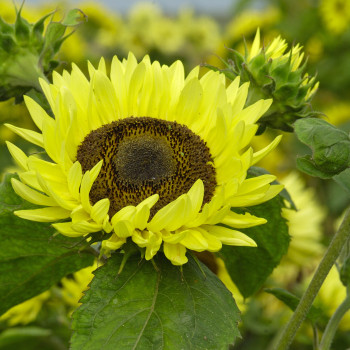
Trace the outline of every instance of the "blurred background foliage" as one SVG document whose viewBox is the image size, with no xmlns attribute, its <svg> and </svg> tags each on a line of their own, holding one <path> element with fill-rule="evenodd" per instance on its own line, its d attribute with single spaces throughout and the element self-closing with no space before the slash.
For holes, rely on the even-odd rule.
<svg viewBox="0 0 350 350">
<path fill-rule="evenodd" d="M 102 55 L 109 62 L 115 53 L 122 58 L 132 51 L 139 60 L 146 54 L 166 65 L 177 59 L 183 60 L 188 72 L 194 65 L 206 63 L 224 68 L 219 58 L 230 59 L 230 51 L 226 48 L 233 48 L 244 53 L 244 45 L 250 45 L 259 26 L 264 43 L 270 43 L 274 37 L 281 35 L 290 45 L 300 43 L 304 48 L 308 62 L 307 72 L 320 81 L 320 87 L 313 101 L 313 109 L 324 113 L 326 120 L 346 131 L 350 131 L 350 0 L 239 0 L 233 2 L 230 11 L 220 16 L 199 13 L 189 8 L 180 9 L 178 13 L 166 14 L 153 2 L 139 2 L 126 14 L 115 13 L 97 1 L 73 3 L 87 15 L 88 21 L 79 27 L 63 44 L 57 58 L 62 62 L 57 70 L 70 69 L 70 63 L 75 62 L 83 71 L 87 72 L 86 60 L 90 60 L 95 66 Z M 292 239 L 288 254 L 266 283 L 266 287 L 282 287 L 300 296 L 311 277 L 337 227 L 340 218 L 346 206 L 350 204 L 350 195 L 334 182 L 307 177 L 294 171 L 296 157 L 307 152 L 304 146 L 291 134 L 285 133 L 281 144 L 259 165 L 278 176 L 279 181 L 285 184 L 298 210 L 286 209 L 283 215 L 288 220 Z M 91 275 L 83 274 L 86 284 L 78 274 L 63 281 L 53 290 L 28 301 L 17 310 L 0 318 L 0 349 L 64 349 L 68 347 L 69 331 L 69 318 L 83 289 L 91 278 Z M 235 287 L 225 275 L 221 261 L 214 261 L 219 275 L 233 293 L 243 314 L 242 340 L 233 348 L 243 350 L 271 350 L 277 335 L 292 313 L 284 304 L 263 290 L 249 300 L 243 300 Z M 11 100 L 0 103 L 0 159 L 1 173 L 15 170 L 4 141 L 9 140 L 26 148 L 16 136 L 1 124 L 8 122 L 17 126 L 35 129 L 23 104 L 16 104 Z M 321 312 L 314 328 L 322 332 L 327 321 L 344 297 L 346 292 L 334 267 L 318 297 L 316 303 Z M 32 23 L 55 9 L 54 19 L 58 20 L 73 6 L 67 1 L 60 3 L 47 3 L 35 6 L 27 4 L 23 7 L 22 16 Z M 341 350 L 350 347 L 350 315 L 346 315 L 337 334 L 333 348 Z M 297 350 L 312 349 L 312 324 L 306 321 L 291 349 Z M 12 24 L 16 18 L 13 3 L 9 0 L 2 0 L 0 4 L 0 17 Z M 254 146 L 259 149 L 268 144 L 276 136 L 276 131 L 267 130 L 263 135 L 256 137 Z M 23 318 L 23 314 L 29 315 L 28 308 L 33 311 L 31 317 Z M 27 152 L 32 153 L 38 151 L 27 147 Z"/>
</svg>

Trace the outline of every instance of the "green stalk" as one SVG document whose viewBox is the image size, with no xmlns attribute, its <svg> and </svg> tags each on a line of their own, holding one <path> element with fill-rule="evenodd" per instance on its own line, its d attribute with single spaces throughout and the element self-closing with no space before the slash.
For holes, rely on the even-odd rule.
<svg viewBox="0 0 350 350">
<path fill-rule="evenodd" d="M 315 298 L 331 268 L 336 261 L 343 247 L 347 241 L 350 235 L 350 208 L 348 208 L 339 230 L 337 231 L 316 271 L 311 282 L 300 301 L 293 315 L 283 332 L 275 350 L 287 350 L 291 344 L 299 328 L 306 317 L 309 310 L 310 309 Z"/>
<path fill-rule="evenodd" d="M 349 293 L 345 299 L 332 316 L 328 323 L 322 338 L 319 348 L 319 350 L 329 350 L 333 340 L 335 334 L 339 324 L 344 315 L 350 308 L 350 298 Z"/>
</svg>

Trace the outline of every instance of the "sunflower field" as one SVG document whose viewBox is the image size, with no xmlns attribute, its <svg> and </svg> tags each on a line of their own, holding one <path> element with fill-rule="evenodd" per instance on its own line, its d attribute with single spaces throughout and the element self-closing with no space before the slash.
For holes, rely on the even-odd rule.
<svg viewBox="0 0 350 350">
<path fill-rule="evenodd" d="M 350 350 L 350 0 L 234 0 L 228 12 L 207 13 L 187 6 L 169 14 L 155 1 L 134 3 L 126 13 L 113 11 L 101 2 L 48 2 L 37 5 L 1 0 L 0 11 L 0 350 L 149 350 Z"/>
</svg>

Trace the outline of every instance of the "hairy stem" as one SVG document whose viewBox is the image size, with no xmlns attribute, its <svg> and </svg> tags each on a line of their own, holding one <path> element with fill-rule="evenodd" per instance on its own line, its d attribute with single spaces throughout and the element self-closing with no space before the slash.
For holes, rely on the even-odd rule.
<svg viewBox="0 0 350 350">
<path fill-rule="evenodd" d="M 278 350 L 284 350 L 288 349 L 294 338 L 299 328 L 306 316 L 315 298 L 330 270 L 337 259 L 342 249 L 350 235 L 350 208 L 348 208 L 342 223 L 339 229 L 333 238 L 324 256 L 315 273 L 311 282 L 300 301 L 292 317 L 284 330 L 278 343 L 275 349 Z"/>
</svg>

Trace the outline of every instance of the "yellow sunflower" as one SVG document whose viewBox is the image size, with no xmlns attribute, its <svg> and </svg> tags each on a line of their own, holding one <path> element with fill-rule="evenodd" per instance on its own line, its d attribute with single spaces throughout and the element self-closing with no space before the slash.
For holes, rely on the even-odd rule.
<svg viewBox="0 0 350 350">
<path fill-rule="evenodd" d="M 113 250 L 120 248 L 128 238 L 145 249 L 145 259 L 151 259 L 162 246 L 165 255 L 175 266 L 187 263 L 186 249 L 198 251 L 219 251 L 223 244 L 256 246 L 254 241 L 236 229 L 263 224 L 266 220 L 248 214 L 237 214 L 231 208 L 255 205 L 269 200 L 281 190 L 282 185 L 269 185 L 276 177 L 269 174 L 247 179 L 247 170 L 277 145 L 280 137 L 263 149 L 255 153 L 249 144 L 257 129 L 256 122 L 270 106 L 271 100 L 261 100 L 244 109 L 248 91 L 248 83 L 239 86 L 238 78 L 227 87 L 224 74 L 210 71 L 198 79 L 199 66 L 195 68 L 185 77 L 183 64 L 179 60 L 169 67 L 156 61 L 152 63 L 147 55 L 139 64 L 133 54 L 121 61 L 115 56 L 108 76 L 103 58 L 97 70 L 89 64 L 90 80 L 74 64 L 71 72 L 53 73 L 53 84 L 40 81 L 55 118 L 51 118 L 34 100 L 25 96 L 25 102 L 34 121 L 41 133 L 8 125 L 10 129 L 32 143 L 43 148 L 52 161 L 43 160 L 38 154 L 28 156 L 16 146 L 8 142 L 9 151 L 23 170 L 19 175 L 21 181 L 13 179 L 12 184 L 16 193 L 32 203 L 45 206 L 39 209 L 15 211 L 16 215 L 25 219 L 53 223 L 54 228 L 66 236 L 77 237 L 100 231 L 111 233 L 111 237 L 102 241 L 102 248 Z"/>
<path fill-rule="evenodd" d="M 329 31 L 335 34 L 341 34 L 349 28 L 350 24 L 350 2 L 347 0 L 321 0 L 319 8 L 322 19 L 324 23 Z"/>
<path fill-rule="evenodd" d="M 51 295 L 51 291 L 46 291 L 38 295 L 25 301 L 24 302 L 13 307 L 6 312 L 0 317 L 0 321 L 5 321 L 11 326 L 19 325 L 20 324 L 25 325 L 31 322 L 35 321 L 38 315 L 41 310 L 44 303 L 49 299 Z"/>
</svg>

